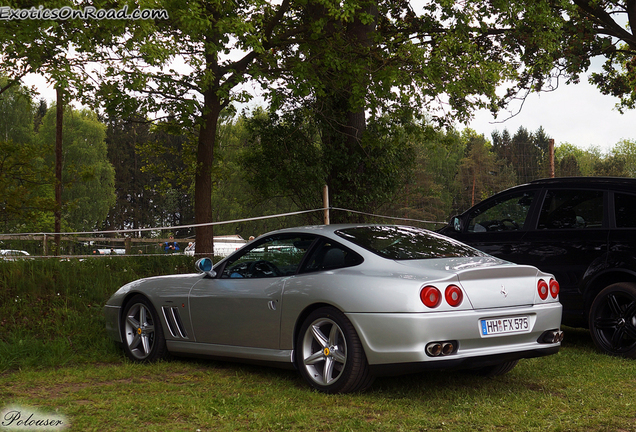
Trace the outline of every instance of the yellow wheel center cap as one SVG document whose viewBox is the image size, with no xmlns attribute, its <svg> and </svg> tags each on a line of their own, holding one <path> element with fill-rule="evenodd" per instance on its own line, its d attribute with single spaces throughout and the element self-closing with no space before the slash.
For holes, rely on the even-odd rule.
<svg viewBox="0 0 636 432">
<path fill-rule="evenodd" d="M 140 336 L 142 334 L 142 330 L 143 329 L 139 328 L 138 327 L 137 332 Z"/>
<path fill-rule="evenodd" d="M 328 347 L 325 347 L 323 351 L 323 353 L 325 356 L 329 356 L 330 355 L 330 351 Z"/>
</svg>

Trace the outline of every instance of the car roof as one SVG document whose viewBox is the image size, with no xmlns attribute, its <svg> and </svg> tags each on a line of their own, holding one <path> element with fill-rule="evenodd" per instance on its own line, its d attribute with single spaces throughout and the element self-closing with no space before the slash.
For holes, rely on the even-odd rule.
<svg viewBox="0 0 636 432">
<path fill-rule="evenodd" d="M 286 228 L 269 232 L 259 237 L 282 233 L 309 233 L 329 236 L 334 235 L 336 231 L 344 229 L 362 227 L 400 226 L 410 226 L 406 224 L 381 224 L 361 223 L 355 224 L 341 224 L 319 225 L 302 226 L 290 228 Z M 429 231 L 423 228 L 411 227 L 419 229 L 426 231 Z"/>
<path fill-rule="evenodd" d="M 613 189 L 627 191 L 634 191 L 636 187 L 636 178 L 614 177 L 557 177 L 555 178 L 547 178 L 534 180 L 524 184 L 517 185 L 493 194 L 489 199 L 500 194 L 518 190 L 533 189 L 540 187 L 577 188 L 590 188 Z"/>
<path fill-rule="evenodd" d="M 597 186 L 601 185 L 614 186 L 628 186 L 632 187 L 636 186 L 636 178 L 616 177 L 559 177 L 557 178 L 545 178 L 532 181 L 528 184 L 537 185 L 552 185 L 581 186 Z"/>
</svg>

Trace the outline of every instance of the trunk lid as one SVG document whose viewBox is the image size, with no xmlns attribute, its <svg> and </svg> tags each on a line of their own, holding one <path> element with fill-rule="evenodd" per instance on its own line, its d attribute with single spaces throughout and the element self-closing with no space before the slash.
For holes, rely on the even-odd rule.
<svg viewBox="0 0 636 432">
<path fill-rule="evenodd" d="M 535 301 L 537 281 L 537 269 L 530 266 L 515 265 L 513 266 L 499 266 L 488 268 L 476 268 L 458 272 L 459 281 L 466 295 L 475 309 L 532 305 Z"/>
<path fill-rule="evenodd" d="M 451 258 L 424 260 L 402 261 L 396 261 L 408 267 L 420 269 L 425 274 L 441 279 L 449 279 L 442 276 L 452 277 L 453 274 L 457 275 L 461 287 L 466 297 L 475 309 L 521 306 L 534 304 L 537 289 L 538 271 L 534 266 L 518 265 L 493 257 L 467 257 L 465 258 Z"/>
</svg>

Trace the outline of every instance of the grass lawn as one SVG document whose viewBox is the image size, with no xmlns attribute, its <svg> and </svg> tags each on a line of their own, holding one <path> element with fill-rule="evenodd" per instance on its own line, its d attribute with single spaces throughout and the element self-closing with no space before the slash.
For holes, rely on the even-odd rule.
<svg viewBox="0 0 636 432">
<path fill-rule="evenodd" d="M 559 355 L 522 361 L 509 374 L 495 378 L 484 378 L 461 372 L 434 372 L 391 378 L 379 378 L 368 392 L 350 395 L 324 395 L 309 389 L 296 372 L 263 367 L 209 361 L 176 359 L 152 365 L 139 365 L 122 360 L 112 363 L 89 363 L 71 366 L 21 369 L 0 374 L 0 405 L 10 404 L 63 415 L 73 430 L 197 431 L 275 430 L 320 431 L 636 431 L 636 362 L 607 356 L 596 352 L 586 331 L 566 328 L 566 341 Z"/>
<path fill-rule="evenodd" d="M 71 431 L 288 431 L 636 431 L 636 360 L 609 357 L 596 351 L 587 330 L 566 328 L 563 347 L 557 355 L 521 361 L 509 374 L 489 379 L 464 372 L 432 372 L 376 380 L 370 390 L 360 394 L 326 395 L 310 390 L 296 371 L 202 360 L 175 359 L 151 365 L 132 364 L 105 335 L 102 308 L 105 301 L 120 285 L 146 275 L 192 271 L 192 262 L 184 257 L 155 257 L 144 259 L 80 261 L 26 261 L 22 263 L 0 263 L 0 419 L 0 430 L 29 430 L 24 426 L 8 425 L 7 411 L 34 412 L 47 418 L 61 418 Z M 55 430 L 46 426 L 36 430 Z"/>
</svg>

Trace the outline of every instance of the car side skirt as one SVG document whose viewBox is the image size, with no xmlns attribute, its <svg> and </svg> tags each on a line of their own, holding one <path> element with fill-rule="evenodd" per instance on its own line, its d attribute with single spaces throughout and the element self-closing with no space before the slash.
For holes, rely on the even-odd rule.
<svg viewBox="0 0 636 432">
<path fill-rule="evenodd" d="M 286 363 L 290 365 L 293 363 L 292 354 L 293 350 L 279 350 L 259 348 L 199 343 L 182 341 L 174 341 L 166 340 L 168 350 L 173 354 L 178 355 L 187 355 L 201 357 L 238 360 L 246 360 L 260 362 L 267 362 L 283 364 Z"/>
</svg>

